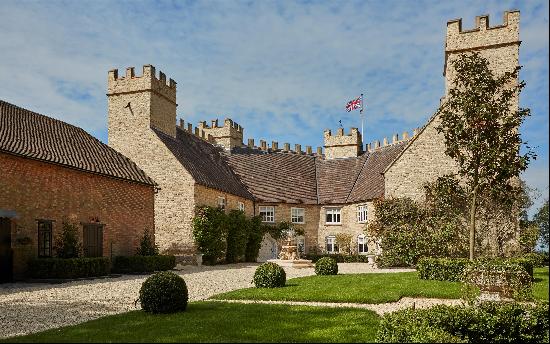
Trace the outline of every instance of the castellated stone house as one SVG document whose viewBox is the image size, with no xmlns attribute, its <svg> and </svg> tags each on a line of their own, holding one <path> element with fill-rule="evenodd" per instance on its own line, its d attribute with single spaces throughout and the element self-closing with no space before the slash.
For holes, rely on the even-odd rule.
<svg viewBox="0 0 550 344">
<path fill-rule="evenodd" d="M 261 215 L 265 223 L 286 221 L 301 225 L 305 233 L 299 244 L 304 251 L 337 252 L 336 234 L 345 233 L 353 235 L 353 249 L 359 253 L 376 253 L 375 241 L 364 237 L 365 224 L 374 218 L 373 200 L 385 197 L 409 197 L 422 200 L 424 183 L 456 170 L 454 162 L 444 154 L 444 139 L 434 130 L 440 120 L 434 114 L 423 127 L 414 131 L 410 137 L 407 133 L 365 145 L 358 130 L 352 127 L 349 132 L 324 130 L 324 147 L 313 151 L 311 147 L 291 146 L 273 141 L 269 146 L 265 140 L 248 139 L 244 144 L 244 128 L 230 119 L 201 122 L 195 127 L 181 119 L 176 124 L 176 82 L 149 65 L 145 65 L 139 77 L 131 66 L 123 77 L 114 69 L 108 75 L 109 145 L 130 158 L 158 184 L 160 189 L 155 196 L 155 219 L 156 239 L 162 251 L 182 255 L 193 254 L 195 250 L 192 234 L 192 221 L 195 207 L 201 205 L 219 206 L 225 209 L 242 209 L 248 216 Z M 461 53 L 477 51 L 487 58 L 496 74 L 513 70 L 518 64 L 519 44 L 519 11 L 509 11 L 504 14 L 504 24 L 490 27 L 488 16 L 478 16 L 475 29 L 463 30 L 460 19 L 447 22 L 444 74 L 446 84 L 445 96 L 453 84 L 454 74 L 452 63 Z M 276 253 L 266 237 L 260 255 L 261 260 L 273 257 Z"/>
</svg>

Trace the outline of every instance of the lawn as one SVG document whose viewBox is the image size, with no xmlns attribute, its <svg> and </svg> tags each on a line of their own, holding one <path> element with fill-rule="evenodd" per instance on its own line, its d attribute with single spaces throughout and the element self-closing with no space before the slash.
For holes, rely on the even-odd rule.
<svg viewBox="0 0 550 344">
<path fill-rule="evenodd" d="M 533 296 L 537 299 L 549 301 L 549 270 L 548 266 L 543 268 L 534 268 L 534 276 L 535 282 L 533 288 Z"/>
<path fill-rule="evenodd" d="M 154 315 L 138 311 L 105 317 L 74 326 L 50 330 L 26 336 L 8 338 L 1 342 L 216 342 L 374 342 L 380 318 L 373 311 L 347 308 L 333 308 L 279 305 L 235 304 L 209 301 L 190 303 L 186 312 L 164 315 Z"/>
<path fill-rule="evenodd" d="M 418 297 L 456 299 L 461 297 L 461 283 L 455 282 L 424 280 L 419 279 L 417 272 L 396 273 L 345 274 L 333 276 L 312 276 L 287 280 L 287 284 L 284 288 L 265 289 L 247 288 L 217 295 L 212 298 L 219 299 L 281 300 L 294 301 L 309 301 L 342 302 L 377 304 L 397 301 L 403 297 Z"/>
</svg>

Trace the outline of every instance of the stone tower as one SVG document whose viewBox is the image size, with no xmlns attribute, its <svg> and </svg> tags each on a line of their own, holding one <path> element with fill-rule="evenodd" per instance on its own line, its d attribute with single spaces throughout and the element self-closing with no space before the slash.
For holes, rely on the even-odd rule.
<svg viewBox="0 0 550 344">
<path fill-rule="evenodd" d="M 490 66 L 496 75 L 501 75 L 505 72 L 513 71 L 519 64 L 519 47 L 521 42 L 519 39 L 519 30 L 520 12 L 516 10 L 504 12 L 503 24 L 491 27 L 489 24 L 489 15 L 476 16 L 476 27 L 469 30 L 462 30 L 462 20 L 458 19 L 452 20 L 447 22 L 444 71 L 445 81 L 445 96 L 447 96 L 449 91 L 453 84 L 455 76 L 455 72 L 452 66 L 452 62 L 457 59 L 461 53 L 474 52 L 478 52 L 489 61 Z M 518 107 L 518 99 L 516 98 L 515 106 Z"/>
<path fill-rule="evenodd" d="M 357 128 L 351 128 L 349 135 L 344 135 L 344 128 L 338 128 L 336 137 L 332 135 L 331 130 L 324 130 L 324 136 L 325 158 L 330 159 L 356 157 L 362 153 L 362 138 Z"/>
<path fill-rule="evenodd" d="M 225 149 L 230 150 L 235 147 L 243 146 L 243 135 L 244 129 L 238 124 L 234 122 L 231 119 L 227 118 L 224 121 L 223 126 L 219 126 L 217 119 L 211 121 L 211 126 L 208 126 L 205 121 L 199 122 L 198 127 L 201 130 L 205 132 L 205 136 L 212 135 L 215 144 L 222 145 Z"/>
</svg>

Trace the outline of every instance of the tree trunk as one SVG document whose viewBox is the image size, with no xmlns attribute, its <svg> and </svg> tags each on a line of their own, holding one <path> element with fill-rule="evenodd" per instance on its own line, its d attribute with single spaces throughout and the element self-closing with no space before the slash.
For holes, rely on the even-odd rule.
<svg viewBox="0 0 550 344">
<path fill-rule="evenodd" d="M 469 258 L 472 262 L 474 259 L 475 237 L 475 224 L 476 205 L 477 187 L 474 187 L 472 197 L 470 209 L 470 226 L 469 231 L 470 237 L 469 254 Z"/>
</svg>

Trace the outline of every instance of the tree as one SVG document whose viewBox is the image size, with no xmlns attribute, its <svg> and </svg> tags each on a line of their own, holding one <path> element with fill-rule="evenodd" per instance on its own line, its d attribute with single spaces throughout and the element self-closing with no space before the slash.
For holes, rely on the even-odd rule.
<svg viewBox="0 0 550 344">
<path fill-rule="evenodd" d="M 548 209 L 549 203 L 547 199 L 545 202 L 537 212 L 534 217 L 533 220 L 539 228 L 540 234 L 540 239 L 543 244 L 548 248 L 549 244 L 549 214 Z"/>
<path fill-rule="evenodd" d="M 476 212 L 479 193 L 487 193 L 503 202 L 508 201 L 506 196 L 516 188 L 512 180 L 527 168 L 530 160 L 537 157 L 527 146 L 527 153 L 521 155 L 519 151 L 522 141 L 518 128 L 530 113 L 528 108 L 515 108 L 515 100 L 525 85 L 525 81 L 517 82 L 521 66 L 516 67 L 513 71 L 505 73 L 501 76 L 495 76 L 489 67 L 488 61 L 478 53 L 461 54 L 453 64 L 456 71 L 456 79 L 447 99 L 439 110 L 441 122 L 436 130 L 444 136 L 446 147 L 445 153 L 458 163 L 458 174 L 467 187 L 469 195 L 469 242 L 470 260 L 474 259 Z"/>
<path fill-rule="evenodd" d="M 68 220 L 64 219 L 62 222 L 62 231 L 55 237 L 54 242 L 54 247 L 55 255 L 59 258 L 76 258 L 80 256 L 82 251 L 82 246 L 79 240 L 79 234 L 77 225 L 69 222 Z"/>
<path fill-rule="evenodd" d="M 148 228 L 145 228 L 143 235 L 140 240 L 140 246 L 137 248 L 136 253 L 138 255 L 147 256 L 151 256 L 158 255 L 159 253 L 159 249 L 157 245 L 155 244 L 154 235 L 151 234 Z"/>
</svg>

